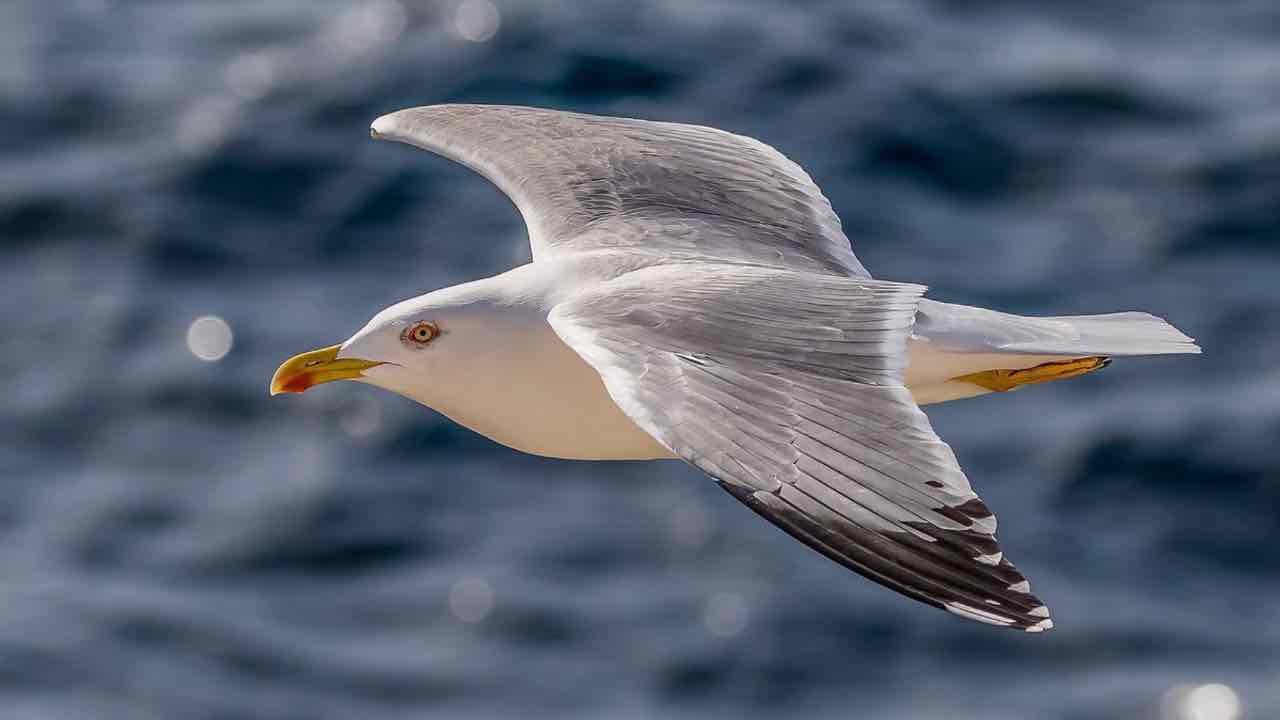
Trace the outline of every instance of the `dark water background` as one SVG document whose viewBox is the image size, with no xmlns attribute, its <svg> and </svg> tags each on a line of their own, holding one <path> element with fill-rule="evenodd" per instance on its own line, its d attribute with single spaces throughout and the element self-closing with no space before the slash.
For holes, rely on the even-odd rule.
<svg viewBox="0 0 1280 720">
<path fill-rule="evenodd" d="M 1280 3 L 1271 2 L 760 2 L 496 0 L 501 22 L 491 39 L 475 0 L 461 14 L 454 2 L 153 2 L 8 0 L 0 6 L 0 718 L 1062 718 L 1188 718 L 1167 700 L 1175 686 L 1221 683 L 1235 689 L 1249 719 L 1280 718 Z M 830 196 L 863 262 L 877 276 L 930 284 L 935 298 L 1042 315 L 1142 309 L 1166 316 L 1205 345 L 1205 356 L 1125 361 L 1088 378 L 930 409 L 931 416 L 1001 520 L 1001 541 L 1055 611 L 1057 629 L 1041 637 L 1002 632 L 922 607 L 849 574 L 768 527 L 694 471 L 674 463 L 578 464 L 518 455 L 393 395 L 350 383 L 269 400 L 266 381 L 285 356 L 345 339 L 383 305 L 427 290 L 500 271 L 529 258 L 522 223 L 508 201 L 476 175 L 424 153 L 367 139 L 369 120 L 399 107 L 453 100 L 520 103 L 711 124 L 764 138 L 804 165 Z M 202 362 L 187 349 L 187 328 L 203 314 L 226 319 L 235 343 L 221 362 Z"/>
</svg>

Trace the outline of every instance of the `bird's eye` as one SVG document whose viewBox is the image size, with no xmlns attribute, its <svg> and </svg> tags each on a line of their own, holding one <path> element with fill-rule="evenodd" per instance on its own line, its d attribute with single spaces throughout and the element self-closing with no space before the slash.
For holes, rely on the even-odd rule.
<svg viewBox="0 0 1280 720">
<path fill-rule="evenodd" d="M 411 346 L 416 347 L 424 346 L 439 335 L 439 330 L 436 325 L 428 321 L 419 321 L 409 326 L 402 332 L 401 337 L 402 341 Z"/>
</svg>

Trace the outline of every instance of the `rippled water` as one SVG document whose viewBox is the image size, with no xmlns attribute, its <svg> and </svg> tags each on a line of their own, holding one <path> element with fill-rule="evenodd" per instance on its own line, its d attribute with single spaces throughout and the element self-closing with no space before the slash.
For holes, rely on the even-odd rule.
<svg viewBox="0 0 1280 720">
<path fill-rule="evenodd" d="M 286 1 L 213 3 L 19 0 L 0 4 L 0 463 L 0 703 L 5 718 L 760 717 L 1230 719 L 1234 697 L 1248 718 L 1280 717 L 1280 99 L 1280 7 L 1272 2 L 801 2 Z M 711 124 L 764 138 L 804 165 L 829 194 L 863 262 L 877 276 L 928 283 L 935 298 L 1045 315 L 1143 309 L 1166 316 L 1203 343 L 1204 357 L 1131 360 L 1080 380 L 933 408 L 930 414 L 1001 521 L 1002 542 L 1055 611 L 1056 631 L 1037 637 L 993 630 L 914 604 L 839 569 L 761 522 L 694 471 L 674 463 L 581 464 L 516 455 L 388 393 L 348 384 L 268 400 L 266 380 L 283 357 L 344 339 L 380 307 L 425 290 L 496 272 L 529 258 L 519 216 L 492 186 L 445 160 L 367 139 L 367 122 L 390 109 L 449 100 L 524 103 Z"/>
</svg>

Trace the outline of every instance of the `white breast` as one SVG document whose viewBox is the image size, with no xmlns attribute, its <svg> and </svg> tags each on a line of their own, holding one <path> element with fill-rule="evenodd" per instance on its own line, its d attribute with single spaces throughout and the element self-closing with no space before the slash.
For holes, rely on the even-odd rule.
<svg viewBox="0 0 1280 720">
<path fill-rule="evenodd" d="M 555 334 L 543 317 L 501 329 L 501 340 L 480 351 L 471 352 L 468 363 L 450 365 L 432 378 L 404 378 L 400 368 L 380 367 L 367 371 L 367 380 L 428 405 L 452 420 L 505 446 L 536 455 L 567 459 L 613 460 L 643 460 L 676 457 L 628 418 L 611 400 L 598 374 Z M 458 340 L 446 336 L 442 341 Z"/>
</svg>

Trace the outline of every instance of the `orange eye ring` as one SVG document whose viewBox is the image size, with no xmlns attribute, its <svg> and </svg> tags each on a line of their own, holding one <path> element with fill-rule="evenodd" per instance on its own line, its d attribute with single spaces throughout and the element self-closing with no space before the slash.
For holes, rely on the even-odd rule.
<svg viewBox="0 0 1280 720">
<path fill-rule="evenodd" d="M 424 320 L 409 325 L 401 334 L 401 338 L 404 343 L 412 347 L 423 347 L 437 337 L 440 333 L 439 329 L 434 323 Z"/>
</svg>

